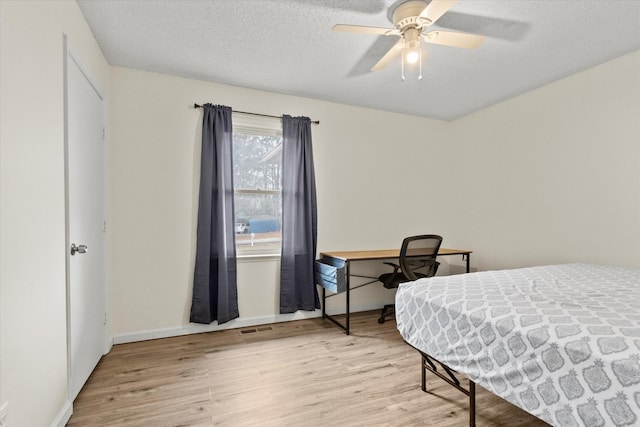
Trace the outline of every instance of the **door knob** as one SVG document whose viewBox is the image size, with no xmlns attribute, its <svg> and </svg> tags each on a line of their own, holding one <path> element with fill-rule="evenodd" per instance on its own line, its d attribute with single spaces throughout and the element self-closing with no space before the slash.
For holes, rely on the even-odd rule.
<svg viewBox="0 0 640 427">
<path fill-rule="evenodd" d="M 76 244 L 74 242 L 71 246 L 71 248 L 70 252 L 72 256 L 76 254 L 77 253 L 83 254 L 87 252 L 87 247 L 86 245 L 82 245 L 76 246 Z"/>
</svg>

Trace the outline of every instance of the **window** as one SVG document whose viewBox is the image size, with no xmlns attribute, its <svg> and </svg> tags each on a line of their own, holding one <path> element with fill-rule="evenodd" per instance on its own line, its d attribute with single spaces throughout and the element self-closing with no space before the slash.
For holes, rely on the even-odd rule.
<svg viewBox="0 0 640 427">
<path fill-rule="evenodd" d="M 282 204 L 281 200 L 282 126 L 279 119 L 250 117 L 234 115 L 233 143 L 234 193 L 236 246 L 238 255 L 261 254 L 279 254 L 281 242 Z"/>
</svg>

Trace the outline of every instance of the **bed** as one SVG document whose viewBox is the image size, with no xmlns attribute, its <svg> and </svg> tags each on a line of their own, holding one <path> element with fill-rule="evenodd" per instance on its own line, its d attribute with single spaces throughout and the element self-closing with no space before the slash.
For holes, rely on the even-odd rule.
<svg viewBox="0 0 640 427">
<path fill-rule="evenodd" d="M 400 285 L 396 295 L 397 328 L 405 341 L 420 352 L 456 372 L 466 375 L 470 380 L 550 424 L 557 426 L 617 426 L 640 425 L 640 269 L 586 264 L 559 265 L 474 273 L 452 276 L 439 276 Z"/>
</svg>

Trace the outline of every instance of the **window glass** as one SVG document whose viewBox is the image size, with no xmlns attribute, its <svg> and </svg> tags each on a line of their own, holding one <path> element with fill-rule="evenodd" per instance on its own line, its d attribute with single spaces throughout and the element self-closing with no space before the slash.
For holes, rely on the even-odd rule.
<svg viewBox="0 0 640 427">
<path fill-rule="evenodd" d="M 241 120 L 239 125 L 234 123 L 233 144 L 235 225 L 237 255 L 262 254 L 280 254 L 282 209 L 281 196 L 281 175 L 282 143 L 281 130 L 273 127 L 282 127 L 278 119 L 275 123 L 246 125 L 246 120 Z"/>
</svg>

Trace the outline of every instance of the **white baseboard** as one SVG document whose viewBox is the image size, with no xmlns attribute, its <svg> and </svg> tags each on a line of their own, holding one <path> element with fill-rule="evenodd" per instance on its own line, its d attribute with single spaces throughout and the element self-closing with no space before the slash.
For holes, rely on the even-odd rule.
<svg viewBox="0 0 640 427">
<path fill-rule="evenodd" d="M 316 310 L 312 312 L 308 311 L 299 311 L 294 313 L 248 318 L 239 318 L 220 325 L 215 322 L 209 325 L 198 324 L 192 323 L 176 327 L 150 330 L 114 335 L 113 340 L 113 345 L 149 340 L 222 330 L 242 328 L 260 325 L 313 318 L 317 318 L 322 316 L 321 310 Z M 380 309 L 379 303 L 374 305 L 362 305 L 351 307 L 351 313 Z M 343 309 L 335 312 L 331 310 L 329 314 L 344 314 L 345 310 Z"/>
<path fill-rule="evenodd" d="M 73 412 L 73 407 L 71 401 L 67 400 L 58 415 L 54 420 L 51 425 L 51 427 L 63 427 L 67 424 L 70 419 Z"/>
<path fill-rule="evenodd" d="M 114 338 L 110 336 L 105 339 L 104 351 L 103 355 L 105 355 L 109 353 L 114 344 L 113 339 Z"/>
</svg>

